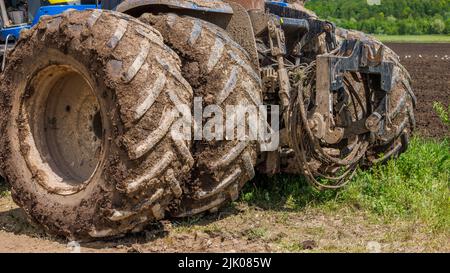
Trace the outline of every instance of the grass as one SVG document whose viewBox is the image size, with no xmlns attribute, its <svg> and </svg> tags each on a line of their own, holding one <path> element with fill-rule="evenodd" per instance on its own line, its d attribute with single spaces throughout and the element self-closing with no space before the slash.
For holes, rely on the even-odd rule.
<svg viewBox="0 0 450 273">
<path fill-rule="evenodd" d="M 433 104 L 433 108 L 439 117 L 443 124 L 447 125 L 445 126 L 450 126 L 450 103 L 447 108 L 446 110 L 445 106 L 442 103 L 438 101 L 434 101 Z"/>
<path fill-rule="evenodd" d="M 450 35 L 375 35 L 375 37 L 383 42 L 388 43 L 388 42 L 395 43 L 450 43 Z"/>
<path fill-rule="evenodd" d="M 386 164 L 376 166 L 370 170 L 360 171 L 344 189 L 337 191 L 318 191 L 309 186 L 302 177 L 282 175 L 272 178 L 259 177 L 247 185 L 241 197 L 241 201 L 267 209 L 295 211 L 301 210 L 307 207 L 314 207 L 332 212 L 344 208 L 365 211 L 379 221 L 394 223 L 399 220 L 404 221 L 416 221 L 424 226 L 431 232 L 450 232 L 450 140 L 438 141 L 413 138 L 408 151 L 395 160 L 391 160 Z"/>
<path fill-rule="evenodd" d="M 248 229 L 243 232 L 249 240 L 253 240 L 262 239 L 266 236 L 267 232 L 267 229 L 263 227 L 258 227 L 256 228 Z"/>
<path fill-rule="evenodd" d="M 0 176 L 0 197 L 3 197 L 9 195 L 9 191 L 5 181 Z"/>
</svg>

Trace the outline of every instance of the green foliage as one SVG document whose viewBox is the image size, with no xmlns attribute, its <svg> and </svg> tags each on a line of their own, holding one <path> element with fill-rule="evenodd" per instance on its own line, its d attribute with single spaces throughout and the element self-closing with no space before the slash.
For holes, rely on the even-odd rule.
<svg viewBox="0 0 450 273">
<path fill-rule="evenodd" d="M 245 234 L 249 240 L 254 240 L 261 239 L 265 237 L 267 233 L 267 229 L 263 227 L 258 228 L 258 227 L 256 228 L 252 228 L 244 231 L 243 234 Z"/>
<path fill-rule="evenodd" d="M 440 34 L 444 33 L 444 32 L 446 28 L 445 23 L 442 19 L 438 18 L 435 18 L 435 19 L 431 21 L 431 29 L 432 33 L 435 33 Z"/>
<path fill-rule="evenodd" d="M 439 102 L 434 102 L 433 105 L 434 110 L 435 110 L 442 122 L 448 126 L 450 126 L 450 103 L 447 110 L 445 108 L 443 104 Z"/>
<path fill-rule="evenodd" d="M 258 206 L 267 209 L 297 210 L 310 205 L 318 205 L 334 198 L 336 195 L 336 191 L 319 191 L 310 186 L 303 177 L 292 175 L 280 175 L 270 178 L 260 174 L 257 178 L 247 184 L 241 197 L 242 200 L 250 204 Z"/>
<path fill-rule="evenodd" d="M 376 34 L 387 34 L 392 35 L 403 34 L 415 35 L 430 34 L 450 34 L 450 0 L 381 0 L 381 5 L 368 5 L 367 0 L 311 0 L 307 4 L 308 8 L 314 11 L 321 17 L 336 22 L 337 25 L 345 28 L 361 30 L 365 32 Z"/>
<path fill-rule="evenodd" d="M 369 171 L 361 172 L 347 188 L 339 193 L 336 201 L 361 207 L 385 219 L 392 219 L 401 218 L 420 221 L 425 223 L 433 230 L 445 230 L 450 233 L 450 144 L 448 140 L 439 143 L 434 141 L 414 139 L 411 144 L 408 151 L 400 156 L 398 160 L 392 160 L 386 164 L 377 166 Z"/>
<path fill-rule="evenodd" d="M 448 140 L 440 142 L 415 138 L 411 142 L 409 149 L 397 159 L 390 161 L 386 164 L 375 166 L 371 170 L 359 171 L 347 187 L 339 191 L 318 191 L 309 186 L 302 177 L 294 176 L 279 176 L 272 178 L 259 177 L 245 187 L 244 192 L 240 197 L 244 202 L 267 209 L 284 210 L 300 210 L 307 206 L 336 209 L 344 207 L 363 210 L 383 221 L 392 221 L 398 219 L 417 221 L 425 224 L 432 231 L 443 231 L 450 232 L 450 144 Z"/>
</svg>

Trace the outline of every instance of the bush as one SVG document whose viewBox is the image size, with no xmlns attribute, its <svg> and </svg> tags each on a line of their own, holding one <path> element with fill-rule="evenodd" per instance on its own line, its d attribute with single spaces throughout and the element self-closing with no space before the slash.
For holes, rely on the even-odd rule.
<svg viewBox="0 0 450 273">
<path fill-rule="evenodd" d="M 442 19 L 436 18 L 431 23 L 431 33 L 436 34 L 441 34 L 445 32 L 446 27 L 445 23 Z"/>
<path fill-rule="evenodd" d="M 445 32 L 446 34 L 450 34 L 450 15 L 448 19 L 447 17 L 446 23 L 444 24 L 446 24 L 446 28 Z"/>
<path fill-rule="evenodd" d="M 341 20 L 335 21 L 337 25 L 346 28 L 355 29 L 371 33 L 396 35 L 401 34 L 407 35 L 428 34 L 437 34 L 450 33 L 450 0 L 382 0 L 381 5 L 368 6 L 367 0 L 311 0 L 307 3 L 307 7 L 314 11 L 321 17 L 333 21 L 332 18 L 338 18 Z"/>
</svg>

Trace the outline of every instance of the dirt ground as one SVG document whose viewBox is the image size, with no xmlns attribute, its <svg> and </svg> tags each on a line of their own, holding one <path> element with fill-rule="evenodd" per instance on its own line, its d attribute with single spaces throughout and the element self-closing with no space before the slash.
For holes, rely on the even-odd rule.
<svg viewBox="0 0 450 273">
<path fill-rule="evenodd" d="M 0 198 L 0 252 L 178 252 L 283 252 L 287 251 L 298 252 L 346 252 L 350 251 L 359 252 L 375 251 L 390 252 L 450 252 L 450 246 L 446 237 L 423 231 L 421 224 L 396 222 L 395 224 L 383 224 L 359 211 L 319 211 L 313 208 L 306 208 L 300 211 L 278 210 L 266 210 L 256 207 L 249 207 L 243 203 L 237 203 L 215 214 L 200 218 L 193 218 L 183 221 L 165 221 L 154 226 L 148 227 L 146 231 L 113 240 L 82 243 L 79 249 L 77 243 L 49 236 L 28 222 L 22 210 L 15 205 L 8 194 Z M 440 101 L 446 105 L 450 103 L 450 44 L 389 44 L 401 56 L 402 62 L 411 73 L 413 80 L 413 87 L 418 99 L 416 115 L 418 131 L 422 136 L 442 138 L 447 132 L 432 109 L 432 101 Z"/>
<path fill-rule="evenodd" d="M 0 200 L 0 252 L 230 252 L 364 252 L 450 252 L 447 238 L 443 235 L 434 235 L 423 231 L 420 225 L 408 223 L 383 224 L 359 212 L 340 210 L 342 211 L 325 212 L 307 208 L 300 212 L 264 210 L 257 207 L 249 207 L 244 204 L 238 203 L 223 210 L 219 213 L 201 218 L 193 218 L 183 222 L 167 221 L 148 227 L 146 231 L 113 240 L 84 243 L 70 242 L 63 239 L 50 237 L 27 221 L 23 212 L 6 196 Z"/>
<path fill-rule="evenodd" d="M 448 135 L 448 130 L 439 119 L 432 107 L 434 101 L 439 101 L 448 107 L 450 100 L 450 44 L 388 44 L 401 58 L 401 62 L 411 74 L 413 80 L 412 85 L 418 101 L 417 108 L 415 113 L 417 124 L 417 131 L 422 135 L 428 137 L 441 138 Z"/>
</svg>

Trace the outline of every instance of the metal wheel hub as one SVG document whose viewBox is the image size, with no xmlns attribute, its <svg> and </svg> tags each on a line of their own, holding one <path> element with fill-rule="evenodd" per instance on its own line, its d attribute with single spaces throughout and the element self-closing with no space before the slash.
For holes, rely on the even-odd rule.
<svg viewBox="0 0 450 273">
<path fill-rule="evenodd" d="M 64 194 L 74 193 L 87 184 L 94 173 L 100 161 L 103 142 L 103 129 L 99 103 L 94 93 L 91 83 L 79 72 L 67 66 L 53 65 L 42 70 L 34 76 L 27 88 L 35 91 L 25 103 L 25 115 L 29 122 L 30 130 L 33 140 L 31 147 L 40 155 L 41 166 L 47 176 L 57 179 L 46 179 L 46 187 Z"/>
</svg>

